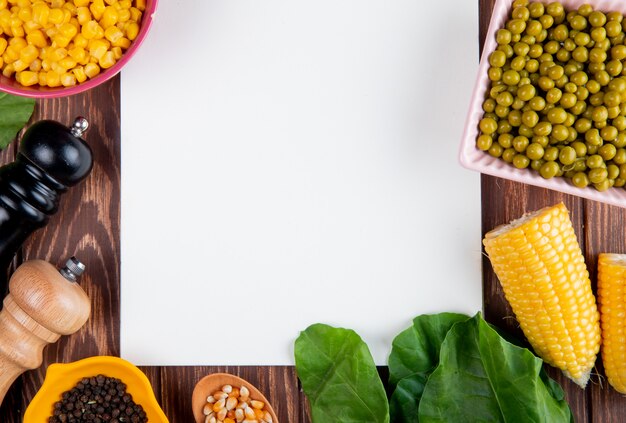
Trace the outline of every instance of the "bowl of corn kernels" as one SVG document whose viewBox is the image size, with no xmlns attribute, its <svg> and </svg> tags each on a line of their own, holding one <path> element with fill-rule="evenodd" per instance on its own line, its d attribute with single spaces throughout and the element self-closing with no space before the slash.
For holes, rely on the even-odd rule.
<svg viewBox="0 0 626 423">
<path fill-rule="evenodd" d="M 88 90 L 115 76 L 130 59 L 146 37 L 152 22 L 158 0 L 0 0 L 0 90 L 8 93 L 27 97 L 42 98 L 67 96 Z"/>
</svg>

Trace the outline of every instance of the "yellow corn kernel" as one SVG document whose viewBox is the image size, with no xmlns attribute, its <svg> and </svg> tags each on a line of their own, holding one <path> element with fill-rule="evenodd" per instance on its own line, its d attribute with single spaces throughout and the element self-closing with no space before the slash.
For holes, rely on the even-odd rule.
<svg viewBox="0 0 626 423">
<path fill-rule="evenodd" d="M 92 20 L 92 16 L 90 11 L 89 11 L 88 7 L 81 7 L 83 6 L 76 8 L 76 16 L 78 21 L 80 25 L 83 25 Z"/>
<path fill-rule="evenodd" d="M 14 47 L 18 52 L 22 49 L 26 47 L 28 45 L 27 41 L 23 38 L 19 37 L 14 37 L 9 41 L 9 45 Z"/>
<path fill-rule="evenodd" d="M 98 23 L 105 29 L 115 25 L 118 21 L 119 15 L 117 11 L 114 7 L 110 6 L 106 6 L 101 18 Z"/>
<path fill-rule="evenodd" d="M 93 63 L 89 63 L 85 65 L 84 66 L 84 71 L 87 76 L 87 77 L 92 78 L 96 76 L 100 73 L 100 68 L 97 64 Z"/>
<path fill-rule="evenodd" d="M 50 12 L 48 5 L 43 2 L 40 2 L 33 4 L 32 8 L 33 18 L 34 21 L 43 27 L 47 26 Z"/>
<path fill-rule="evenodd" d="M 26 22 L 30 21 L 32 18 L 32 11 L 31 7 L 24 7 L 19 10 L 17 15 L 20 20 L 25 23 Z"/>
<path fill-rule="evenodd" d="M 98 27 L 99 27 L 98 23 L 94 20 L 91 20 L 86 23 L 82 25 L 81 26 L 81 33 L 83 37 L 87 39 L 91 39 L 95 38 L 98 32 Z"/>
<path fill-rule="evenodd" d="M 67 9 L 73 17 L 74 15 L 75 17 L 77 7 L 74 3 L 67 1 L 69 2 L 64 3 L 62 7 L 63 9 Z"/>
<path fill-rule="evenodd" d="M 67 87 L 76 85 L 76 78 L 74 74 L 73 73 L 65 72 L 67 73 L 63 73 L 60 77 L 60 81 L 63 86 Z"/>
<path fill-rule="evenodd" d="M 78 8 L 88 6 L 90 2 L 90 0 L 73 0 L 73 4 Z"/>
<path fill-rule="evenodd" d="M 84 60 L 87 55 L 87 53 L 84 48 L 78 47 L 74 47 L 68 50 L 68 55 L 77 62 L 80 62 Z"/>
<path fill-rule="evenodd" d="M 110 26 L 105 30 L 104 34 L 106 39 L 108 39 L 113 45 L 117 41 L 124 36 L 123 32 L 118 28 L 114 26 Z"/>
<path fill-rule="evenodd" d="M 65 8 L 61 8 L 63 15 L 62 23 L 64 24 L 69 23 L 72 17 L 72 13 L 69 9 Z"/>
<path fill-rule="evenodd" d="M 26 7 L 30 6 L 31 2 L 30 0 L 19 0 L 11 2 L 16 5 L 20 8 Z"/>
<path fill-rule="evenodd" d="M 78 66 L 71 70 L 72 71 L 78 83 L 82 83 L 83 82 L 87 79 L 87 75 L 86 75 L 83 67 L 82 66 Z"/>
<path fill-rule="evenodd" d="M 121 47 L 112 47 L 110 51 L 112 52 L 116 60 L 118 60 L 122 57 L 123 53 Z"/>
<path fill-rule="evenodd" d="M 24 61 L 20 59 L 18 59 L 12 63 L 15 72 L 20 72 L 28 68 L 29 64 Z"/>
<path fill-rule="evenodd" d="M 23 71 L 16 74 L 16 79 L 21 85 L 26 86 L 31 86 L 37 84 L 39 81 L 38 74 L 37 72 L 29 71 Z"/>
<path fill-rule="evenodd" d="M 33 60 L 29 66 L 29 70 L 35 72 L 39 72 L 42 68 L 42 62 L 41 60 L 37 58 L 38 59 Z"/>
<path fill-rule="evenodd" d="M 115 47 L 120 47 L 125 50 L 129 48 L 131 44 L 131 41 L 123 36 L 116 41 L 111 44 Z"/>
<path fill-rule="evenodd" d="M 49 10 L 48 21 L 49 22 L 53 24 L 61 24 L 63 21 L 63 17 L 64 17 L 62 9 L 58 8 L 53 8 Z"/>
<path fill-rule="evenodd" d="M 116 59 L 114 53 L 111 51 L 107 51 L 99 60 L 99 64 L 102 69 L 106 69 L 111 67 L 112 66 L 116 63 Z"/>
<path fill-rule="evenodd" d="M 120 10 L 123 9 L 130 9 L 130 8 L 132 5 L 132 1 L 130 0 L 120 0 L 116 2 L 116 5 L 118 5 Z"/>
<path fill-rule="evenodd" d="M 549 364 L 562 370 L 565 375 L 582 387 L 586 385 L 600 346 L 600 333 L 599 316 L 587 269 L 566 207 L 562 203 L 527 215 L 505 226 L 499 227 L 486 234 L 483 243 L 494 270 L 502 286 L 505 295 L 526 337 L 538 355 Z"/>
<path fill-rule="evenodd" d="M 40 25 L 33 20 L 29 20 L 31 21 L 24 22 L 23 27 L 26 34 L 29 34 L 36 30 L 38 30 L 42 27 Z"/>
<path fill-rule="evenodd" d="M 7 47 L 8 43 L 6 39 L 2 37 L 0 37 L 0 55 L 2 55 Z"/>
<path fill-rule="evenodd" d="M 7 6 L 7 1 L 5 0 L 0 0 L 0 9 L 5 9 Z"/>
<path fill-rule="evenodd" d="M 42 31 L 40 30 L 35 30 L 31 32 L 26 36 L 26 38 L 27 42 L 39 48 L 43 48 L 43 47 L 47 46 L 47 41 Z"/>
<path fill-rule="evenodd" d="M 50 2 L 52 8 L 61 8 L 65 2 L 64 0 L 46 0 Z"/>
<path fill-rule="evenodd" d="M 131 7 L 130 10 L 131 18 L 129 19 L 136 22 L 140 22 L 142 15 L 142 11 L 135 7 Z"/>
<path fill-rule="evenodd" d="M 37 47 L 33 45 L 28 45 L 21 50 L 19 54 L 20 55 L 20 59 L 28 63 L 29 64 L 38 57 L 39 53 L 39 51 Z"/>
<path fill-rule="evenodd" d="M 76 66 L 78 61 L 74 60 L 71 56 L 66 56 L 66 57 L 58 61 L 59 65 L 63 67 L 63 68 L 67 70 L 72 68 Z"/>
<path fill-rule="evenodd" d="M 118 22 L 124 23 L 131 19 L 131 14 L 129 9 L 121 9 L 119 10 L 118 11 Z"/>
<path fill-rule="evenodd" d="M 118 3 L 117 0 L 105 0 L 105 3 L 110 6 L 114 6 Z"/>
<path fill-rule="evenodd" d="M 144 11 L 146 7 L 146 1 L 144 0 L 136 0 L 136 6 L 139 10 Z"/>
<path fill-rule="evenodd" d="M 71 39 L 65 36 L 60 34 L 57 34 L 52 37 L 53 42 L 53 46 L 60 47 L 67 47 L 71 41 Z"/>
<path fill-rule="evenodd" d="M 45 71 L 40 71 L 38 75 L 39 81 L 40 82 L 38 82 L 40 86 L 47 86 L 47 72 Z"/>
<path fill-rule="evenodd" d="M 58 73 L 53 70 L 51 70 L 47 72 L 46 77 L 46 82 L 49 87 L 57 87 L 61 85 L 60 76 Z"/>
<path fill-rule="evenodd" d="M 88 45 L 88 39 L 87 39 L 81 34 L 77 34 L 74 39 L 73 42 L 74 47 L 86 48 Z"/>
<path fill-rule="evenodd" d="M 47 51 L 46 57 L 49 61 L 54 62 L 56 62 L 62 59 L 68 55 L 67 50 L 64 48 L 60 48 L 50 47 Z"/>
<path fill-rule="evenodd" d="M 59 75 L 59 76 L 66 72 L 66 69 L 57 62 L 51 62 L 50 66 L 52 71 Z"/>
<path fill-rule="evenodd" d="M 98 60 L 100 60 L 107 51 L 109 46 L 107 41 L 102 40 L 91 40 L 89 43 L 89 54 Z"/>
<path fill-rule="evenodd" d="M 137 36 L 139 32 L 139 26 L 137 23 L 133 22 L 129 22 L 126 28 L 126 36 L 129 40 L 133 41 Z"/>
<path fill-rule="evenodd" d="M 626 278 L 626 254 L 609 254 L 603 253 L 598 256 L 597 290 L 598 296 L 598 304 L 600 312 L 602 335 L 602 357 L 605 373 L 611 386 L 621 393 L 626 393 L 626 368 L 624 364 L 626 357 L 626 338 L 624 332 L 626 325 Z"/>
<path fill-rule="evenodd" d="M 42 59 L 42 70 L 47 72 L 47 71 L 51 69 L 50 65 L 50 61 L 46 59 Z"/>
<path fill-rule="evenodd" d="M 18 59 L 19 57 L 19 53 L 14 46 L 9 45 L 5 50 L 3 57 L 5 63 L 11 63 Z"/>
<path fill-rule="evenodd" d="M 13 65 L 10 63 L 6 65 L 2 71 L 2 74 L 6 77 L 10 77 L 13 75 L 14 71 Z"/>
<path fill-rule="evenodd" d="M 60 34 L 70 39 L 71 39 L 77 34 L 78 30 L 78 28 L 70 23 L 64 23 L 66 24 L 62 24 L 59 28 L 59 34 Z"/>
<path fill-rule="evenodd" d="M 105 5 L 103 1 L 104 0 L 92 0 L 92 2 L 89 7 L 90 10 L 95 19 L 99 21 L 100 20 L 105 9 Z"/>
<path fill-rule="evenodd" d="M 25 32 L 23 27 L 20 23 L 19 25 L 12 25 L 11 28 L 11 34 L 15 37 L 23 37 L 25 36 Z"/>
<path fill-rule="evenodd" d="M 57 35 L 58 31 L 57 27 L 53 25 L 50 25 L 46 27 L 45 26 L 44 31 L 45 35 L 49 38 L 52 38 Z"/>
</svg>

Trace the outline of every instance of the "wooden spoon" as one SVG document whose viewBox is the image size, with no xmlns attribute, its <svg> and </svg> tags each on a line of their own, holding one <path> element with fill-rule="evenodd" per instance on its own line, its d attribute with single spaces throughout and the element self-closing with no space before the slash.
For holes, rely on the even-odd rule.
<svg viewBox="0 0 626 423">
<path fill-rule="evenodd" d="M 203 408 L 206 403 L 207 397 L 216 391 L 221 389 L 224 385 L 230 385 L 234 388 L 240 388 L 245 385 L 250 392 L 250 399 L 261 401 L 265 404 L 263 410 L 268 411 L 272 418 L 272 423 L 279 423 L 276 415 L 271 405 L 263 394 L 253 385 L 243 379 L 233 375 L 225 373 L 217 373 L 204 376 L 195 386 L 192 396 L 192 403 L 194 418 L 197 423 L 205 423 L 205 417 L 203 413 Z"/>
</svg>

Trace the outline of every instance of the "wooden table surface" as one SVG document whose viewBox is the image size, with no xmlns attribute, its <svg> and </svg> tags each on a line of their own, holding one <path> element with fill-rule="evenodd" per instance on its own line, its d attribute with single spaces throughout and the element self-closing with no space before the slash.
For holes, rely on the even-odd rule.
<svg viewBox="0 0 626 423">
<path fill-rule="evenodd" d="M 42 258 L 60 265 L 68 256 L 75 255 L 86 264 L 87 270 L 80 283 L 93 301 L 93 313 L 87 325 L 78 333 L 64 338 L 44 350 L 44 365 L 39 369 L 27 372 L 15 382 L 0 408 L 0 422 L 13 423 L 21 422 L 24 410 L 42 383 L 46 368 L 51 363 L 72 361 L 95 355 L 120 355 L 120 88 L 118 77 L 84 94 L 66 98 L 38 101 L 32 121 L 51 118 L 70 125 L 76 115 L 85 115 L 92 125 L 85 136 L 94 151 L 95 166 L 88 179 L 63 196 L 60 212 L 51 219 L 48 226 L 34 234 L 17 255 L 15 265 L 29 259 Z M 483 175 L 481 180 L 482 224 L 483 233 L 524 213 L 563 201 L 569 210 L 595 286 L 596 257 L 599 252 L 626 253 L 626 237 L 623 232 L 626 210 L 546 190 Z M 293 367 L 283 366 L 261 367 L 143 367 L 166 414 L 173 423 L 193 422 L 190 406 L 192 389 L 197 380 L 208 373 L 225 371 L 239 375 L 259 387 L 274 406 L 280 421 L 288 423 L 310 423 L 307 400 L 301 390 Z M 577 422 L 604 422 L 621 421 L 626 414 L 626 398 L 611 390 L 603 379 L 602 365 L 599 359 L 596 372 L 586 390 L 582 390 L 552 369 L 547 370 L 563 386 Z M 488 261 L 484 259 L 484 313 L 488 321 L 520 334 Z M 480 46 L 484 39 L 494 0 L 479 0 L 480 14 Z M 0 164 L 12 161 L 16 152 L 16 143 L 0 154 Z"/>
</svg>

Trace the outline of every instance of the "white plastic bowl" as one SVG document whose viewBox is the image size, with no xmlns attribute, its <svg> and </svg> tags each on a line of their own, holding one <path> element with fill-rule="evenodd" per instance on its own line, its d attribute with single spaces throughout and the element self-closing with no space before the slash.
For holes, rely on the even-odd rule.
<svg viewBox="0 0 626 423">
<path fill-rule="evenodd" d="M 486 174 L 532 185 L 538 186 L 613 205 L 626 208 L 626 188 L 611 188 L 603 192 L 598 192 L 594 187 L 580 188 L 575 186 L 565 178 L 557 177 L 550 179 L 544 179 L 535 171 L 531 169 L 518 169 L 499 158 L 495 158 L 475 147 L 475 143 L 479 134 L 478 124 L 483 115 L 482 104 L 486 98 L 490 83 L 488 76 L 489 63 L 487 58 L 497 47 L 495 36 L 496 31 L 504 26 L 509 16 L 513 0 L 496 0 L 481 58 L 478 73 L 471 100 L 459 153 L 459 160 L 462 166 Z M 591 0 L 560 0 L 566 11 L 577 9 L 581 5 L 587 3 L 592 5 L 595 10 L 600 10 L 604 12 L 616 11 L 626 15 L 626 2 L 606 0 L 595 1 Z M 539 0 L 547 5 L 552 0 Z"/>
</svg>

